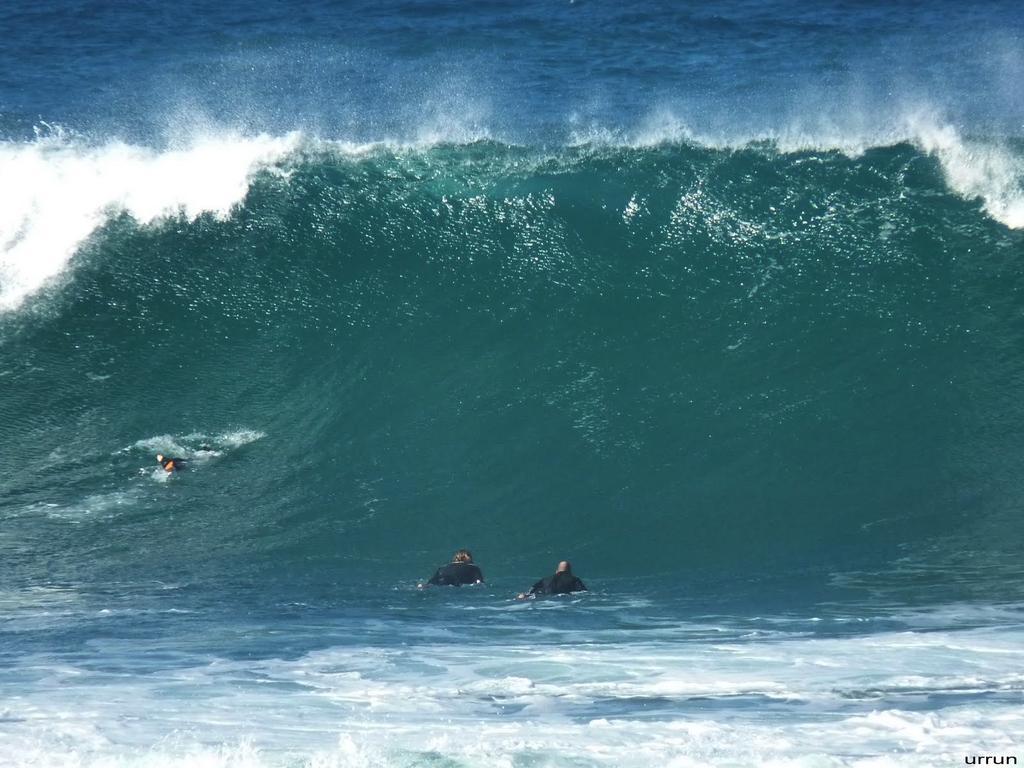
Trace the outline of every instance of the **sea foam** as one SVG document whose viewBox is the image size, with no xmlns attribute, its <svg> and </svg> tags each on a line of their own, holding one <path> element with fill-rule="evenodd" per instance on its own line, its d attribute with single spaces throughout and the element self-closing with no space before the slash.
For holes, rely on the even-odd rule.
<svg viewBox="0 0 1024 768">
<path fill-rule="evenodd" d="M 87 238 L 112 217 L 125 212 L 141 224 L 150 224 L 165 217 L 183 216 L 191 220 L 205 213 L 223 218 L 244 199 L 254 173 L 272 167 L 296 147 L 299 135 L 243 137 L 232 135 L 195 138 L 188 145 L 161 151 L 117 141 L 90 147 L 59 133 L 26 143 L 0 142 L 0 312 L 16 309 L 49 280 L 61 273 Z"/>
</svg>

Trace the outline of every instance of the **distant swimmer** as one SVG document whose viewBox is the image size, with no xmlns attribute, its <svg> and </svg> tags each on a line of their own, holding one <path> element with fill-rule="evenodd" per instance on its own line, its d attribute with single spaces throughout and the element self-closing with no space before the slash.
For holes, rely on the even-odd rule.
<svg viewBox="0 0 1024 768">
<path fill-rule="evenodd" d="M 454 554 L 451 562 L 439 568 L 426 584 L 438 586 L 458 586 L 482 583 L 484 579 L 481 569 L 473 561 L 472 555 L 467 549 L 460 549 Z"/>
<path fill-rule="evenodd" d="M 168 474 L 183 469 L 185 464 L 185 460 L 180 458 L 166 457 L 160 453 L 155 456 L 157 461 Z"/>
<path fill-rule="evenodd" d="M 529 596 L 536 596 L 546 594 L 566 594 L 579 591 L 587 591 L 587 588 L 579 578 L 572 574 L 570 561 L 561 561 L 558 565 L 554 575 L 540 580 L 534 584 L 529 593 L 520 593 L 516 599 L 524 599 Z"/>
</svg>

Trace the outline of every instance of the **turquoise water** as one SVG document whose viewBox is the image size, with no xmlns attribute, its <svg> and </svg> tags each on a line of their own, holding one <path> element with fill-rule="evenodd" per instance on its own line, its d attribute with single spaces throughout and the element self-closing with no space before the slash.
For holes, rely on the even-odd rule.
<svg viewBox="0 0 1024 768">
<path fill-rule="evenodd" d="M 0 111 L 0 763 L 16 765 L 433 766 L 951 765 L 971 755 L 1018 755 L 1021 724 L 1021 473 L 1024 205 L 1019 88 L 1021 11 L 999 5 L 938 11 L 903 33 L 912 8 L 730 4 L 715 12 L 657 6 L 617 12 L 598 3 L 464 7 L 419 2 L 380 7 L 211 9 L 145 26 L 131 12 L 82 5 L 2 11 L 10 29 Z M 476 589 L 416 589 L 458 547 L 471 548 L 488 581 Z M 519 602 L 514 596 L 568 557 L 592 591 L 567 598 Z M 168 477 L 155 462 L 157 452 L 186 458 L 188 471 Z"/>
</svg>

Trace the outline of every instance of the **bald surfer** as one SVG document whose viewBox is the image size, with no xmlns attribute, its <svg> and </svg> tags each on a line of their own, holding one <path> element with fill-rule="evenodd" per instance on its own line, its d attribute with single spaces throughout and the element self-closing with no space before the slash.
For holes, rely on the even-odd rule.
<svg viewBox="0 0 1024 768">
<path fill-rule="evenodd" d="M 547 594 L 567 594 L 579 591 L 587 591 L 587 588 L 582 581 L 572 573 L 571 562 L 562 560 L 558 565 L 556 571 L 553 575 L 538 581 L 533 585 L 528 593 L 520 593 L 516 599 L 522 599 Z"/>
</svg>

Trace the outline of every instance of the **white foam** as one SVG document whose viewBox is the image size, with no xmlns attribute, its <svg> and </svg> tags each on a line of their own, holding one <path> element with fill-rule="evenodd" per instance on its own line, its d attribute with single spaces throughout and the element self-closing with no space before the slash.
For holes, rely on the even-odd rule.
<svg viewBox="0 0 1024 768">
<path fill-rule="evenodd" d="M 440 762 L 482 766 L 566 764 L 609 767 L 759 765 L 798 767 L 944 766 L 971 754 L 1013 754 L 1024 716 L 1013 697 L 1021 687 L 1018 658 L 950 648 L 1018 649 L 1020 629 L 997 629 L 836 637 L 792 637 L 714 646 L 701 642 L 578 643 L 578 633 L 569 632 L 564 643 L 503 645 L 411 643 L 398 646 L 344 646 L 314 651 L 298 658 L 210 659 L 200 655 L 189 665 L 175 640 L 175 662 L 138 676 L 124 675 L 119 664 L 108 674 L 88 663 L 83 669 L 55 659 L 24 656 L 11 680 L 11 694 L 0 718 L 0 764 L 99 766 L 143 765 L 160 766 L 398 766 Z M 108 660 L 127 660 L 140 651 L 132 639 L 96 641 L 88 650 Z M 918 708 L 926 696 L 989 690 L 997 681 L 1006 693 L 1000 701 L 979 696 Z M 769 707 L 736 699 L 748 694 L 783 695 Z M 835 668 L 802 663 L 816 658 L 830 659 Z M 337 632 L 339 627 L 326 624 L 312 632 Z"/>
<path fill-rule="evenodd" d="M 116 141 L 92 147 L 58 133 L 28 143 L 0 142 L 0 312 L 13 310 L 66 268 L 75 253 L 87 238 L 112 217 L 125 212 L 141 224 L 150 224 L 166 217 L 183 216 L 191 220 L 205 213 L 224 217 L 245 198 L 253 174 L 278 162 L 297 147 L 300 135 L 243 137 L 229 134 L 196 138 L 186 145 L 161 151 Z"/>
<path fill-rule="evenodd" d="M 1024 159 L 1003 145 L 964 140 L 954 127 L 924 122 L 916 126 L 914 132 L 916 143 L 924 151 L 936 157 L 942 166 L 946 182 L 953 191 L 966 198 L 981 198 L 986 212 L 994 219 L 1013 229 L 1024 228 Z"/>
<path fill-rule="evenodd" d="M 135 450 L 179 456 L 185 458 L 210 457 L 220 455 L 220 449 L 231 449 L 241 447 L 266 437 L 266 432 L 250 429 L 241 429 L 233 431 L 215 434 L 196 432 L 181 436 L 163 434 L 141 439 L 119 451 L 128 452 Z"/>
<path fill-rule="evenodd" d="M 266 433 L 256 430 L 243 429 L 237 431 L 224 433 L 213 438 L 213 442 L 229 447 L 239 447 L 259 440 L 265 437 Z"/>
<path fill-rule="evenodd" d="M 56 506 L 47 512 L 47 516 L 56 519 L 61 519 L 76 523 L 97 519 L 109 519 L 115 517 L 122 512 L 133 508 L 138 501 L 136 489 L 131 489 L 90 495 L 77 502 L 64 507 Z"/>
<path fill-rule="evenodd" d="M 192 451 L 180 442 L 178 438 L 169 434 L 165 434 L 142 439 L 137 441 L 133 445 L 121 450 L 127 452 L 133 449 L 139 449 L 148 452 L 161 453 L 167 455 L 171 455 L 184 456 Z"/>
</svg>

